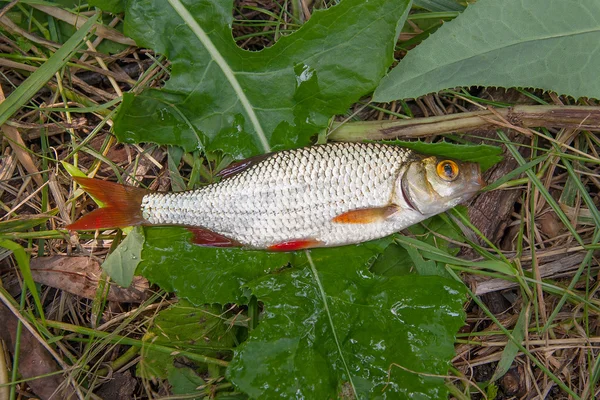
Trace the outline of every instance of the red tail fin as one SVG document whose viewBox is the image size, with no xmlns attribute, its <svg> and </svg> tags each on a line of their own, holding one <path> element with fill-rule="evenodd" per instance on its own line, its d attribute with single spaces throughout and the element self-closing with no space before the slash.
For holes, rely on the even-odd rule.
<svg viewBox="0 0 600 400">
<path fill-rule="evenodd" d="M 105 206 L 85 215 L 73 223 L 65 227 L 70 230 L 92 230 L 104 228 L 113 228 L 139 225 L 145 222 L 141 212 L 141 204 L 143 196 L 148 193 L 148 190 L 141 188 L 126 186 L 119 184 L 95 179 L 79 177 L 72 177 L 76 182 L 81 185 L 84 190 L 92 196 L 105 204 Z"/>
</svg>

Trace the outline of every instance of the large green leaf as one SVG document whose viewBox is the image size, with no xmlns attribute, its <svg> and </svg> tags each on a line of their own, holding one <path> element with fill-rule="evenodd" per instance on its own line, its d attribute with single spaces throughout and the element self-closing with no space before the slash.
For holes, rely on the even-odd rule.
<svg viewBox="0 0 600 400">
<path fill-rule="evenodd" d="M 441 90 L 458 86 L 474 86 L 531 87 L 550 90 L 577 98 L 584 96 L 600 98 L 600 81 L 597 77 L 600 63 L 600 3 L 596 0 L 481 0 L 466 9 L 462 14 L 452 21 L 445 23 L 438 31 L 409 53 L 389 75 L 382 80 L 374 96 L 375 101 L 383 102 L 406 98 L 413 98 Z"/>
<path fill-rule="evenodd" d="M 435 276 L 410 276 L 387 278 L 374 276 L 366 270 L 372 259 L 380 250 L 376 242 L 366 246 L 311 251 L 319 278 L 318 282 L 310 265 L 304 264 L 280 274 L 270 275 L 249 285 L 253 292 L 265 305 L 264 319 L 246 342 L 239 347 L 228 369 L 228 375 L 234 384 L 253 398 L 267 399 L 276 398 L 355 398 L 352 394 L 355 389 L 358 398 L 431 399 L 446 399 L 447 393 L 443 379 L 424 376 L 418 373 L 447 374 L 449 362 L 454 353 L 453 342 L 455 332 L 463 324 L 461 286 L 455 281 Z"/>
<path fill-rule="evenodd" d="M 162 89 L 148 89 L 138 95 L 126 94 L 115 123 L 115 133 L 121 141 L 180 145 L 189 151 L 195 149 L 220 150 L 239 158 L 262 152 L 308 144 L 310 137 L 325 127 L 332 115 L 345 112 L 352 103 L 373 90 L 391 62 L 395 40 L 406 13 L 409 0 L 346 0 L 324 11 L 317 11 L 303 27 L 293 34 L 283 37 L 271 47 L 258 52 L 239 49 L 231 36 L 232 0 L 210 1 L 171 1 L 144 0 L 128 2 L 125 32 L 141 45 L 152 48 L 171 59 L 171 76 Z"/>
<path fill-rule="evenodd" d="M 312 267 L 305 252 L 283 253 L 207 248 L 189 244 L 190 235 L 185 229 L 170 227 L 146 228 L 146 240 L 139 272 L 166 290 L 173 290 L 197 304 L 212 303 L 246 302 L 251 292 L 264 304 L 261 322 L 249 338 L 236 352 L 228 370 L 229 377 L 236 386 L 254 398 L 289 397 L 297 391 L 311 398 L 334 398 L 340 393 L 352 393 L 354 386 L 360 398 L 376 396 L 442 398 L 447 394 L 442 379 L 429 378 L 393 366 L 394 362 L 413 371 L 431 374 L 445 374 L 452 355 L 454 334 L 463 322 L 461 284 L 438 276 L 377 276 L 368 271 L 375 258 L 391 243 L 391 237 L 359 245 L 312 250 Z M 392 369 L 390 384 L 386 387 L 388 371 Z"/>
</svg>

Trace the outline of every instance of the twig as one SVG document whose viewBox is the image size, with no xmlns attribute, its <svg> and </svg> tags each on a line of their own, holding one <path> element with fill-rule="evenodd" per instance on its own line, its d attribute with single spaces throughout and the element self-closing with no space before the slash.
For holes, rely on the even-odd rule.
<svg viewBox="0 0 600 400">
<path fill-rule="evenodd" d="M 561 128 L 573 128 L 592 131 L 600 131 L 600 107 L 589 106 L 585 107 L 577 106 L 541 106 L 519 105 L 513 107 L 489 110 L 405 120 L 368 121 L 347 123 L 334 123 L 329 136 L 329 140 L 340 141 L 388 140 L 400 138 L 418 138 L 458 131 L 462 132 L 485 128 L 492 128 L 498 125 L 505 125 L 508 120 L 512 127 L 536 127 L 543 126 Z M 503 120 L 498 120 L 496 116 L 502 116 Z"/>
</svg>

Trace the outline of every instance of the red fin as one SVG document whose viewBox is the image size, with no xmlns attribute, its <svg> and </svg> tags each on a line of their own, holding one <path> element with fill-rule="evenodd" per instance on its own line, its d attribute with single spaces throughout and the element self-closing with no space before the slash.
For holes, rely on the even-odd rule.
<svg viewBox="0 0 600 400">
<path fill-rule="evenodd" d="M 191 242 L 199 246 L 216 247 L 239 247 L 242 245 L 240 243 L 234 240 L 219 234 L 203 228 L 197 227 L 189 227 L 187 228 L 193 235 Z"/>
<path fill-rule="evenodd" d="M 233 176 L 257 164 L 270 157 L 274 153 L 268 153 L 255 156 L 241 161 L 235 162 L 231 164 L 217 173 L 217 176 L 224 178 L 228 178 Z"/>
<path fill-rule="evenodd" d="M 298 250 L 311 248 L 316 247 L 322 247 L 323 243 L 315 239 L 299 239 L 297 240 L 287 241 L 273 245 L 268 247 L 268 250 L 275 251 L 294 251 Z"/>
<path fill-rule="evenodd" d="M 398 211 L 398 207 L 395 204 L 378 208 L 369 208 L 352 210 L 339 215 L 333 218 L 332 222 L 348 224 L 364 224 L 382 221 L 386 219 L 397 211 Z"/>
<path fill-rule="evenodd" d="M 106 228 L 113 228 L 139 225 L 145 222 L 141 212 L 141 204 L 143 196 L 149 192 L 146 189 L 121 185 L 116 183 L 95 179 L 80 177 L 72 177 L 88 193 L 96 199 L 104 203 L 104 207 L 93 211 L 71 224 L 65 227 L 70 230 L 92 230 Z"/>
</svg>

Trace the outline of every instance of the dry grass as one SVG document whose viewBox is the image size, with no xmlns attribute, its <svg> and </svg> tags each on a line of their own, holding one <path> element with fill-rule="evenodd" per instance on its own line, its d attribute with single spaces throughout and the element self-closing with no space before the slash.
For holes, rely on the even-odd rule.
<svg viewBox="0 0 600 400">
<path fill-rule="evenodd" d="M 516 176 L 499 190 L 485 194 L 490 200 L 473 205 L 472 221 L 497 248 L 497 252 L 522 268 L 517 280 L 489 272 L 466 269 L 455 270 L 479 297 L 466 303 L 467 323 L 457 339 L 453 375 L 446 380 L 456 398 L 483 398 L 472 386 L 490 379 L 502 359 L 509 371 L 497 383 L 497 399 L 520 398 L 574 398 L 550 378 L 554 376 L 581 398 L 599 398 L 600 344 L 596 220 L 580 189 L 584 188 L 597 207 L 600 188 L 600 143 L 592 133 L 575 129 L 547 127 L 556 139 L 553 144 L 543 132 L 512 126 L 507 122 L 496 127 L 507 133 L 512 147 L 526 159 L 543 158 L 533 169 L 539 181 L 535 182 L 527 175 Z M 121 175 L 127 182 L 140 181 L 151 189 L 169 190 L 167 150 L 155 146 L 118 144 L 110 132 L 115 102 L 126 91 L 161 85 L 168 77 L 168 62 L 147 50 L 132 47 L 110 56 L 95 51 L 101 40 L 88 44 L 88 50 L 64 69 L 2 127 L 2 156 L 0 160 L 0 223 L 20 219 L 48 218 L 33 229 L 13 229 L 5 236 L 21 244 L 32 257 L 82 255 L 101 263 L 111 247 L 115 234 L 100 236 L 70 234 L 62 228 L 95 204 L 75 188 L 60 162 L 65 161 L 105 179 Z M 169 394 L 165 383 L 139 380 L 129 374 L 140 358 L 137 348 L 115 343 L 122 337 L 141 339 L 153 317 L 170 303 L 170 296 L 142 285 L 139 290 L 145 293 L 140 304 L 106 300 L 101 273 L 75 278 L 94 282 L 94 295 L 84 298 L 74 287 L 54 288 L 43 284 L 39 291 L 49 329 L 33 326 L 34 298 L 21 296 L 24 284 L 19 266 L 7 252 L 0 252 L 0 298 L 22 322 L 22 329 L 37 333 L 31 339 L 22 334 L 21 339 L 32 346 L 51 348 L 52 359 L 67 370 L 67 379 L 56 379 L 53 384 L 68 386 L 82 397 L 111 397 L 119 389 L 132 398 L 155 398 Z M 525 92 L 475 89 L 469 92 L 450 92 L 387 105 L 357 104 L 349 115 L 360 120 L 376 120 L 436 116 L 484 109 L 489 101 L 516 104 L 536 104 Z M 310 17 L 312 8 L 303 1 L 278 4 L 269 0 L 236 2 L 234 34 L 240 46 L 253 50 L 263 48 Z M 19 56 L 0 59 L 0 85 L 6 97 L 43 63 L 53 42 L 21 29 L 0 37 L 0 52 Z M 0 358 L 0 385 L 10 379 L 12 358 L 5 340 Z M 509 340 L 506 329 L 518 338 L 517 321 L 525 313 L 521 345 L 505 360 Z M 473 131 L 463 137 L 473 141 L 501 142 L 495 129 Z M 489 173 L 492 182 L 520 165 L 508 150 L 507 161 Z M 570 225 L 571 232 L 542 194 L 546 193 L 558 202 Z M 573 101 L 549 94 L 532 93 L 552 105 L 569 104 Z M 12 18 L 27 7 L 12 1 L 0 13 Z M 18 397 L 31 397 L 31 388 L 26 381 L 15 386 Z M 578 186 L 565 167 L 564 160 L 570 162 L 582 185 Z M 422 31 L 413 23 L 414 32 L 402 34 L 401 42 L 418 36 Z M 506 212 L 489 212 L 490 204 L 504 204 Z M 179 170 L 184 178 L 191 172 L 184 159 Z M 480 238 L 471 236 L 478 245 L 495 251 Z M 490 385 L 481 392 L 491 397 L 495 385 Z M 475 257 L 475 252 L 463 251 L 462 257 Z M 7 386 L 0 386 L 0 399 L 4 396 Z M 597 102 L 589 101 L 586 105 L 598 107 Z M 26 37 L 27 46 L 17 41 Z M 87 389 L 77 383 L 86 380 Z M 485 218 L 475 215 L 479 211 L 485 213 Z"/>
</svg>

